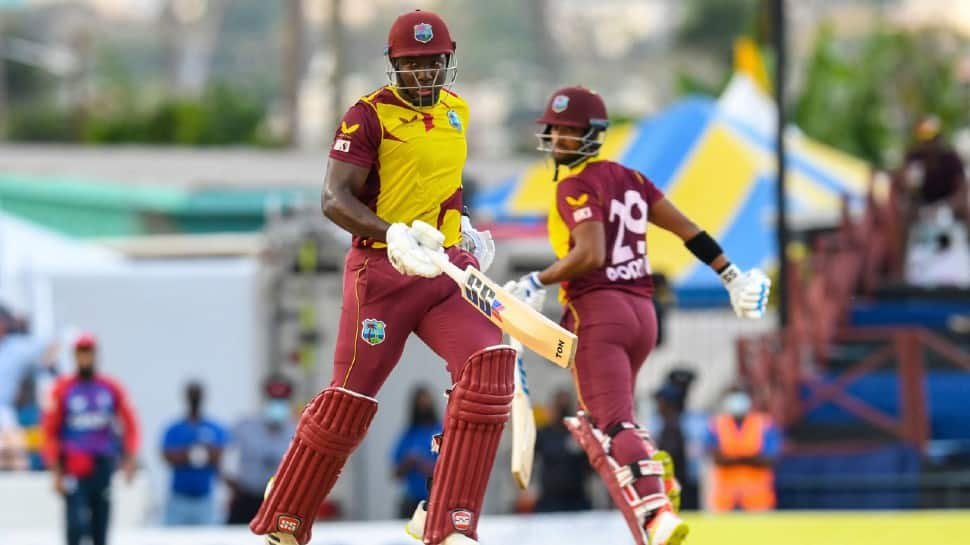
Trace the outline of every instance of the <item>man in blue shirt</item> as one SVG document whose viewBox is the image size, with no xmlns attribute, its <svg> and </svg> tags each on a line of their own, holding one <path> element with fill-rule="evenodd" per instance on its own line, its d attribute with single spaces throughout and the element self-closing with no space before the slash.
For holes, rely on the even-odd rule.
<svg viewBox="0 0 970 545">
<path fill-rule="evenodd" d="M 173 423 L 165 432 L 162 448 L 164 457 L 173 470 L 172 484 L 165 516 L 165 525 L 210 525 L 216 523 L 216 518 L 213 489 L 223 451 L 228 439 L 226 430 L 217 423 L 202 416 L 201 407 L 204 396 L 204 389 L 200 383 L 189 383 L 186 388 L 186 397 L 188 412 L 186 417 Z"/>
<path fill-rule="evenodd" d="M 395 478 L 404 481 L 405 487 L 398 514 L 402 518 L 409 518 L 419 503 L 428 498 L 428 480 L 433 474 L 436 456 L 431 449 L 431 443 L 434 435 L 441 433 L 442 427 L 432 395 L 426 386 L 417 386 L 412 395 L 410 423 L 398 438 L 392 457 Z"/>
</svg>

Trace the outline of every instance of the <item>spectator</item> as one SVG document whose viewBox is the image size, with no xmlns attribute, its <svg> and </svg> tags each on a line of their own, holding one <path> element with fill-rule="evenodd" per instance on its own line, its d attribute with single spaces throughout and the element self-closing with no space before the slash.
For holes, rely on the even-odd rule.
<svg viewBox="0 0 970 545">
<path fill-rule="evenodd" d="M 255 515 L 262 503 L 265 487 L 273 475 L 295 432 L 295 423 L 291 407 L 292 385 L 283 378 L 269 378 L 265 384 L 265 401 L 262 415 L 243 419 L 236 426 L 231 434 L 230 446 L 238 460 L 236 470 L 227 475 L 226 481 L 232 492 L 229 511 L 228 524 L 248 524 Z"/>
<path fill-rule="evenodd" d="M 682 496 L 687 484 L 686 471 L 687 465 L 686 444 L 681 421 L 684 409 L 683 394 L 679 387 L 666 382 L 654 395 L 661 420 L 660 432 L 656 439 L 657 448 L 668 453 L 674 465 L 674 474 L 681 487 Z"/>
<path fill-rule="evenodd" d="M 413 391 L 411 400 L 410 421 L 407 427 L 398 439 L 393 454 L 394 477 L 405 482 L 404 494 L 400 502 L 398 514 L 399 518 L 409 518 L 420 502 L 428 499 L 428 480 L 433 474 L 436 455 L 431 450 L 432 439 L 437 434 L 441 433 L 442 425 L 431 394 L 426 386 L 418 386 Z"/>
<path fill-rule="evenodd" d="M 538 462 L 541 489 L 535 510 L 539 512 L 572 511 L 587 510 L 591 508 L 591 502 L 586 490 L 586 481 L 590 471 L 586 455 L 564 424 L 562 419 L 576 413 L 570 390 L 560 389 L 554 395 L 549 411 L 550 417 L 549 422 L 538 430 L 537 434 L 535 454 Z"/>
<path fill-rule="evenodd" d="M 105 545 L 110 510 L 109 489 L 112 474 L 119 460 L 126 478 L 130 483 L 136 473 L 135 457 L 139 440 L 136 418 L 122 386 L 112 379 L 98 372 L 96 362 L 96 340 L 91 334 L 82 334 L 74 342 L 74 352 L 77 369 L 75 374 L 61 378 L 53 385 L 51 404 L 43 418 L 45 459 L 53 473 L 55 490 L 66 499 L 67 545 L 79 545 L 86 534 L 94 545 Z"/>
<path fill-rule="evenodd" d="M 768 415 L 751 410 L 751 398 L 743 388 L 732 388 L 724 398 L 722 413 L 713 417 L 710 424 L 706 445 L 714 464 L 710 486 L 709 506 L 713 511 L 724 512 L 739 508 L 746 511 L 762 511 L 774 509 L 776 504 L 773 465 L 781 449 L 781 436 Z"/>
<path fill-rule="evenodd" d="M 46 353 L 53 354 L 52 344 L 42 339 L 29 335 L 27 324 L 23 319 L 14 317 L 9 311 L 0 306 L 0 407 L 12 409 L 22 380 L 28 377 L 44 363 Z"/>
<path fill-rule="evenodd" d="M 23 431 L 17 423 L 15 415 L 9 407 L 0 407 L 0 470 L 24 470 L 30 467 L 26 451 L 26 440 Z"/>
<path fill-rule="evenodd" d="M 963 164 L 958 154 L 942 138 L 940 121 L 936 116 L 927 116 L 916 125 L 914 132 L 914 143 L 906 153 L 902 170 L 904 189 L 909 195 L 909 199 L 914 207 L 938 205 L 949 206 L 957 218 L 965 223 L 968 219 L 968 197 L 966 176 Z"/>
<path fill-rule="evenodd" d="M 27 376 L 22 381 L 15 400 L 14 408 L 18 425 L 23 429 L 29 469 L 34 470 L 45 470 L 42 453 L 41 409 L 36 400 L 35 388 L 36 382 L 33 376 Z"/>
<path fill-rule="evenodd" d="M 216 422 L 202 416 L 204 389 L 200 383 L 187 384 L 185 392 L 187 407 L 186 416 L 170 425 L 165 432 L 162 446 L 163 456 L 172 468 L 172 483 L 165 518 L 165 525 L 210 525 L 216 523 L 216 515 L 214 499 L 214 482 L 218 474 L 223 451 L 228 439 L 226 430 Z"/>
</svg>

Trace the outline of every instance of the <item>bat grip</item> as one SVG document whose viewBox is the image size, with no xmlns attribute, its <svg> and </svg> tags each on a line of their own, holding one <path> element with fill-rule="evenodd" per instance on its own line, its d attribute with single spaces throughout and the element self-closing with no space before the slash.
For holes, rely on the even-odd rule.
<svg viewBox="0 0 970 545">
<path fill-rule="evenodd" d="M 426 253 L 434 263 L 441 267 L 442 271 L 460 285 L 464 283 L 464 275 L 462 270 L 452 263 L 446 253 L 442 252 L 435 252 L 425 249 L 424 250 Z"/>
</svg>

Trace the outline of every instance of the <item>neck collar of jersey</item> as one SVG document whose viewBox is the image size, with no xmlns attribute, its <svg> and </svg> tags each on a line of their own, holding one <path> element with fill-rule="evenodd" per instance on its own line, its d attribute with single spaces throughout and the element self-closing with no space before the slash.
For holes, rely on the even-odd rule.
<svg viewBox="0 0 970 545">
<path fill-rule="evenodd" d="M 567 170 L 566 177 L 574 176 L 579 174 L 589 165 L 606 160 L 599 156 L 592 156 L 584 159 L 584 160 L 573 166 L 561 165 L 556 166 L 557 171 L 561 166 L 566 166 Z"/>
<path fill-rule="evenodd" d="M 429 106 L 416 106 L 401 94 L 398 88 L 394 85 L 387 85 L 387 89 L 389 89 L 395 97 L 399 99 L 400 101 L 416 111 L 421 111 L 433 109 L 433 108 L 442 103 L 442 96 L 445 92 L 443 88 L 440 92 L 438 100 L 433 104 Z"/>
</svg>

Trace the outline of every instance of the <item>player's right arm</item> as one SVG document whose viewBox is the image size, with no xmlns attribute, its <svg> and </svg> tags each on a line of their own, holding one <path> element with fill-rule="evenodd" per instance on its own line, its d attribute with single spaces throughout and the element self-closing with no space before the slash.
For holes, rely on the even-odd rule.
<svg viewBox="0 0 970 545">
<path fill-rule="evenodd" d="M 380 218 L 358 198 L 364 188 L 370 169 L 332 158 L 329 161 L 322 198 L 322 209 L 325 216 L 336 224 L 354 235 L 384 242 L 386 232 L 390 224 Z"/>
<path fill-rule="evenodd" d="M 384 131 L 374 107 L 362 100 L 353 106 L 345 115 L 336 133 L 330 156 L 321 205 L 324 215 L 336 224 L 358 237 L 387 243 L 388 256 L 395 269 L 406 275 L 433 277 L 441 273 L 441 269 L 423 250 L 440 251 L 445 237 L 434 228 L 425 224 L 408 226 L 403 223 L 390 224 L 375 213 L 365 201 L 365 194 L 375 199 L 380 188 L 367 186 L 377 161 Z M 380 184 L 379 179 L 371 182 Z"/>
<path fill-rule="evenodd" d="M 331 149 L 322 197 L 322 209 L 325 216 L 339 226 L 356 236 L 384 242 L 389 224 L 377 216 L 362 199 L 367 181 L 377 161 L 383 130 L 374 107 L 360 100 L 347 111 L 335 133 L 334 141 Z"/>
</svg>

